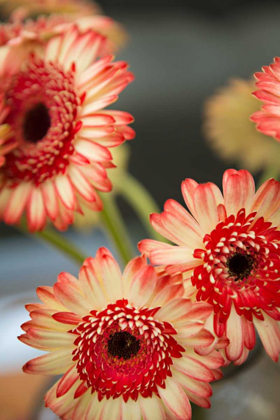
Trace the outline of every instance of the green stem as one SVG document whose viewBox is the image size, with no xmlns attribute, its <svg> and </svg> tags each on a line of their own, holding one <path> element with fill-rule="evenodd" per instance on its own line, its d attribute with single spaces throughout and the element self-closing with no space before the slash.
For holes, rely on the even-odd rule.
<svg viewBox="0 0 280 420">
<path fill-rule="evenodd" d="M 77 248 L 71 243 L 62 236 L 52 229 L 48 228 L 41 232 L 37 232 L 35 235 L 36 237 L 41 239 L 48 243 L 52 246 L 68 256 L 78 264 L 82 264 L 86 258 L 82 251 Z M 31 236 L 28 231 L 27 227 L 22 223 L 19 229 L 25 234 Z"/>
<path fill-rule="evenodd" d="M 266 168 L 261 175 L 258 182 L 258 187 L 259 187 L 266 181 L 271 178 L 278 179 L 280 173 L 280 169 L 275 167 L 276 166 L 270 166 Z"/>
<path fill-rule="evenodd" d="M 152 213 L 161 213 L 156 203 L 152 197 L 143 185 L 131 175 L 127 172 L 120 180 L 116 185 L 118 191 L 122 195 L 135 211 L 151 238 L 160 241 L 165 241 L 163 237 L 154 230 L 151 225 L 149 219 L 149 215 Z"/>
<path fill-rule="evenodd" d="M 130 242 L 126 227 L 123 221 L 122 217 L 116 204 L 115 199 L 111 194 L 101 194 L 103 203 L 103 210 L 101 213 L 102 220 L 104 225 L 106 229 L 118 250 L 120 255 L 122 258 L 124 263 L 127 264 L 133 257 L 132 246 Z"/>
</svg>

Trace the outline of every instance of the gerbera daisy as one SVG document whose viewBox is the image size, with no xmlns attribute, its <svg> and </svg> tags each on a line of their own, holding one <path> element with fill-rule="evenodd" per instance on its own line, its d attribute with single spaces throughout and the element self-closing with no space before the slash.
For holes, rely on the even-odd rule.
<svg viewBox="0 0 280 420">
<path fill-rule="evenodd" d="M 222 376 L 219 368 L 224 362 L 222 356 L 213 349 L 205 357 L 196 353 L 196 348 L 206 349 L 214 340 L 213 334 L 204 329 L 204 323 L 213 309 L 206 303 L 194 303 L 182 297 L 184 290 L 183 284 L 170 283 L 168 277 L 162 278 L 157 277 L 156 270 L 147 264 L 144 257 L 135 258 L 126 266 L 123 276 L 116 261 L 107 249 L 100 248 L 95 258 L 86 259 L 79 273 L 79 280 L 67 273 L 61 273 L 54 287 L 39 287 L 37 293 L 43 304 L 30 304 L 26 306 L 32 319 L 21 326 L 25 333 L 18 338 L 30 346 L 50 352 L 29 361 L 23 368 L 24 372 L 32 374 L 63 374 L 62 378 L 52 387 L 45 397 L 45 404 L 63 419 L 94 419 L 101 418 L 113 420 L 122 418 L 134 420 L 145 419 L 174 419 L 187 420 L 191 418 L 190 400 L 203 407 L 210 407 L 211 386 L 207 383 Z"/>
<path fill-rule="evenodd" d="M 237 162 L 241 167 L 245 167 L 254 172 L 267 168 L 272 165 L 274 167 L 279 166 L 280 154 L 280 147 L 272 138 L 264 135 L 256 130 L 255 125 L 250 119 L 253 112 L 260 110 L 260 103 L 252 94 L 255 88 L 255 82 L 252 80 L 235 79 L 230 81 L 228 85 L 222 88 L 214 95 L 208 99 L 205 107 L 204 128 L 204 133 L 210 144 L 219 156 L 230 162 Z"/>
<path fill-rule="evenodd" d="M 255 344 L 255 326 L 267 352 L 274 361 L 278 360 L 280 349 L 279 311 L 280 303 L 280 183 L 272 179 L 264 183 L 255 194 L 254 178 L 245 170 L 238 171 L 230 169 L 226 171 L 223 178 L 223 196 L 218 187 L 212 183 L 198 185 L 193 179 L 186 179 L 182 184 L 182 194 L 191 214 L 186 211 L 180 204 L 173 200 L 168 200 L 165 204 L 163 214 L 151 214 L 151 222 L 156 231 L 176 244 L 174 246 L 146 239 L 139 244 L 140 251 L 149 257 L 153 264 L 163 265 L 168 273 L 184 273 L 187 294 L 194 293 L 194 298 L 198 301 L 206 301 L 214 307 L 213 326 L 215 334 L 219 337 L 226 335 L 231 341 L 225 352 L 229 361 L 243 362 Z"/>
<path fill-rule="evenodd" d="M 133 75 L 127 71 L 127 64 L 123 62 L 112 62 L 112 55 L 96 60 L 107 39 L 91 30 L 81 34 L 75 25 L 69 31 L 50 40 L 42 57 L 36 54 L 31 55 L 29 60 L 23 62 L 20 70 L 14 72 L 9 66 L 13 68 L 14 62 L 6 62 L 4 73 L 13 73 L 12 77 L 6 79 L 2 87 L 5 102 L 10 111 L 4 122 L 10 125 L 18 144 L 17 148 L 6 156 L 6 162 L 0 172 L 0 215 L 7 224 L 17 224 L 25 210 L 30 231 L 43 229 L 48 217 L 58 229 L 64 229 L 73 221 L 74 211 L 81 211 L 81 204 L 86 205 L 93 210 L 102 210 L 102 204 L 96 190 L 107 192 L 111 190 L 111 183 L 107 177 L 106 168 L 111 167 L 112 156 L 108 148 L 117 146 L 125 141 L 134 137 L 134 131 L 126 125 L 134 120 L 129 113 L 103 109 L 108 105 L 116 101 L 120 92 L 133 80 Z"/>
<path fill-rule="evenodd" d="M 266 135 L 271 136 L 280 141 L 280 95 L 279 91 L 280 81 L 280 58 L 276 57 L 273 64 L 269 66 L 265 66 L 262 68 L 263 72 L 254 73 L 257 80 L 256 85 L 259 89 L 253 94 L 264 103 L 261 110 L 254 113 L 251 118 L 251 120 L 257 123 L 257 129 Z"/>
</svg>

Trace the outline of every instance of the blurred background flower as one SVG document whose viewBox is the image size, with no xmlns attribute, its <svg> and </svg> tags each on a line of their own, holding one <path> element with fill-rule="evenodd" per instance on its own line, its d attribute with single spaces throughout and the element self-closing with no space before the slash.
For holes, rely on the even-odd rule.
<svg viewBox="0 0 280 420">
<path fill-rule="evenodd" d="M 64 0 L 60 1 L 48 0 L 39 0 L 35 1 L 23 0 L 13 0 L 10 2 L 0 0 L 0 6 L 4 12 L 11 15 L 8 23 L 0 25 L 0 46 L 10 41 L 15 43 L 14 37 L 16 37 L 18 43 L 20 38 L 28 40 L 33 39 L 45 40 L 54 34 L 66 29 L 68 25 L 74 22 L 78 25 L 81 31 L 85 31 L 89 29 L 93 29 L 105 36 L 109 39 L 110 43 L 108 50 L 115 51 L 124 46 L 127 41 L 127 34 L 123 26 L 110 17 L 103 15 L 101 8 L 94 3 L 86 0 Z"/>
<path fill-rule="evenodd" d="M 12 0 L 8 1 L 4 0 L 0 0 L 0 4 L 7 17 L 12 16 L 12 19 L 20 17 L 35 16 L 41 14 L 60 13 L 71 14 L 76 18 L 82 16 L 86 16 L 90 14 L 96 14 L 101 12 L 100 8 L 95 2 L 86 0 L 62 0 L 58 1 L 54 0 L 37 0 L 33 1 L 27 0 Z"/>
<path fill-rule="evenodd" d="M 280 145 L 275 142 L 272 138 L 261 133 L 257 130 L 255 125 L 250 119 L 251 115 L 256 111 L 260 110 L 261 104 L 252 94 L 256 89 L 255 80 L 234 79 L 230 81 L 228 85 L 219 89 L 217 93 L 208 99 L 205 106 L 205 117 L 203 130 L 206 138 L 211 146 L 226 162 L 237 165 L 241 168 L 246 168 L 250 170 L 255 174 L 272 166 L 278 168 L 280 160 Z"/>
</svg>

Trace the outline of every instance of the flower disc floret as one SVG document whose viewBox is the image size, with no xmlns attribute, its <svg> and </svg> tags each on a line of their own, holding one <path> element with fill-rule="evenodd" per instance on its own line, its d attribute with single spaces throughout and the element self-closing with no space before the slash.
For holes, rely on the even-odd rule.
<svg viewBox="0 0 280 420">
<path fill-rule="evenodd" d="M 99 400 L 111 397 L 116 398 L 121 395 L 126 402 L 130 398 L 136 401 L 140 393 L 144 398 L 151 397 L 154 392 L 159 397 L 157 386 L 163 387 L 167 376 L 172 376 L 170 369 L 173 357 L 178 358 L 182 357 L 181 353 L 185 351 L 183 347 L 178 344 L 172 335 L 176 335 L 176 331 L 169 323 L 156 321 L 153 316 L 160 308 L 150 309 L 146 308 L 138 309 L 130 305 L 127 300 L 120 300 L 113 304 L 109 304 L 106 309 L 100 312 L 92 311 L 90 316 L 84 318 L 84 322 L 72 332 L 80 336 L 74 342 L 77 348 L 74 352 L 73 360 L 77 362 L 77 368 L 81 379 L 85 380 L 88 387 L 97 392 Z"/>
</svg>

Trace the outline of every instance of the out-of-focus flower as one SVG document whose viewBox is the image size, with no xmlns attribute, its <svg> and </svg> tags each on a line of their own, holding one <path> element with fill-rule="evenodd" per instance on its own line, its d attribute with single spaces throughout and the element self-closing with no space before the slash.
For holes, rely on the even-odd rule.
<svg viewBox="0 0 280 420">
<path fill-rule="evenodd" d="M 180 204 L 173 200 L 168 200 L 165 204 L 163 214 L 151 214 L 151 223 L 155 230 L 176 244 L 175 246 L 151 240 L 145 240 L 139 243 L 139 250 L 149 257 L 153 264 L 163 265 L 169 274 L 184 273 L 186 288 L 189 294 L 193 292 L 196 300 L 209 302 L 214 309 L 213 324 L 214 332 L 219 337 L 226 335 L 231 342 L 225 350 L 227 359 L 239 364 L 246 360 L 248 353 L 255 345 L 255 325 L 266 351 L 274 361 L 278 360 L 280 349 L 280 332 L 279 328 L 280 310 L 280 183 L 272 179 L 264 183 L 255 194 L 254 178 L 246 170 L 236 171 L 231 169 L 226 171 L 223 178 L 223 195 L 214 183 L 198 184 L 193 179 L 186 179 L 182 184 L 182 194 L 191 214 L 186 211 Z"/>
<path fill-rule="evenodd" d="M 251 118 L 257 125 L 257 129 L 266 135 L 271 136 L 280 141 L 280 69 L 280 58 L 276 57 L 273 64 L 263 67 L 263 72 L 255 73 L 255 76 L 257 80 L 256 85 L 259 89 L 253 94 L 264 103 L 260 111 L 254 113 Z"/>
<path fill-rule="evenodd" d="M 257 131 L 255 126 L 250 119 L 252 113 L 260 109 L 260 104 L 252 94 L 255 88 L 255 81 L 238 79 L 231 81 L 229 85 L 223 88 L 215 95 L 210 98 L 206 104 L 205 110 L 204 133 L 214 150 L 224 159 L 231 162 L 236 162 L 252 171 L 258 171 L 271 166 L 275 167 L 279 165 L 280 155 L 280 147 L 272 139 Z"/>
<path fill-rule="evenodd" d="M 72 15 L 77 17 L 100 13 L 100 9 L 98 5 L 92 1 L 82 0 L 33 0 L 34 1 L 26 0 L 0 0 L 0 4 L 4 12 L 8 14 L 13 13 L 13 19 L 24 18 L 28 16 L 35 16 L 41 14 L 67 14 Z"/>
<path fill-rule="evenodd" d="M 113 187 L 111 194 L 117 194 L 118 190 L 117 186 L 122 182 L 122 178 L 126 175 L 128 165 L 129 155 L 130 155 L 128 145 L 125 143 L 120 146 L 116 148 L 112 148 L 111 152 L 113 159 L 113 164 L 117 167 L 108 170 L 108 174 L 112 183 Z M 76 213 L 73 224 L 74 228 L 76 228 L 85 232 L 91 233 L 93 228 L 98 225 L 100 225 L 100 215 L 98 212 L 94 212 L 87 208 L 88 207 L 83 206 L 82 208 L 83 214 Z"/>
<path fill-rule="evenodd" d="M 126 43 L 127 35 L 122 25 L 115 21 L 110 17 L 99 14 L 100 10 L 91 3 L 69 0 L 60 2 L 56 1 L 28 1 L 28 2 L 15 12 L 11 21 L 0 25 L 0 45 L 10 44 L 16 46 L 23 44 L 27 47 L 30 42 L 37 43 L 39 47 L 52 36 L 68 30 L 70 25 L 74 23 L 79 27 L 80 31 L 84 32 L 90 29 L 95 31 L 107 37 L 108 41 L 106 45 L 107 49 L 107 54 L 113 52 Z M 40 13 L 34 20 L 29 17 Z"/>
<path fill-rule="evenodd" d="M 103 418 L 112 420 L 123 418 L 134 420 L 141 419 L 191 419 L 190 400 L 203 407 L 210 407 L 211 388 L 208 382 L 221 377 L 220 367 L 225 363 L 222 357 L 216 350 L 203 357 L 194 350 L 201 348 L 206 349 L 213 342 L 214 336 L 204 328 L 204 324 L 212 309 L 206 302 L 194 303 L 182 297 L 184 290 L 183 284 L 170 284 L 167 278 L 158 278 L 155 269 L 147 265 L 144 257 L 132 259 L 122 274 L 116 261 L 107 249 L 100 248 L 95 258 L 86 259 L 79 273 L 79 280 L 67 273 L 59 274 L 57 283 L 52 287 L 39 287 L 36 292 L 43 303 L 26 305 L 32 319 L 21 326 L 25 333 L 19 338 L 22 342 L 49 353 L 29 361 L 22 369 L 28 374 L 64 374 L 45 396 L 45 404 L 64 420 Z"/>
<path fill-rule="evenodd" d="M 112 157 L 109 148 L 118 146 L 125 141 L 134 137 L 134 130 L 127 126 L 133 119 L 131 115 L 125 112 L 103 109 L 118 99 L 118 95 L 133 79 L 133 75 L 127 71 L 127 62 L 112 62 L 112 55 L 96 60 L 106 41 L 104 37 L 92 31 L 81 34 L 75 25 L 68 32 L 50 39 L 42 58 L 36 54 L 31 55 L 29 60 L 23 60 L 20 71 L 15 63 L 17 59 L 5 62 L 4 74 L 12 74 L 1 87 L 9 113 L 4 122 L 10 125 L 19 146 L 6 156 L 6 161 L 0 172 L 0 216 L 8 224 L 18 223 L 26 210 L 29 231 L 43 230 L 48 217 L 58 229 L 66 229 L 73 221 L 75 211 L 81 211 L 81 206 L 85 205 L 96 212 L 102 209 L 102 204 L 96 190 L 107 192 L 111 190 L 111 183 L 107 176 L 106 169 L 112 167 Z"/>
</svg>

